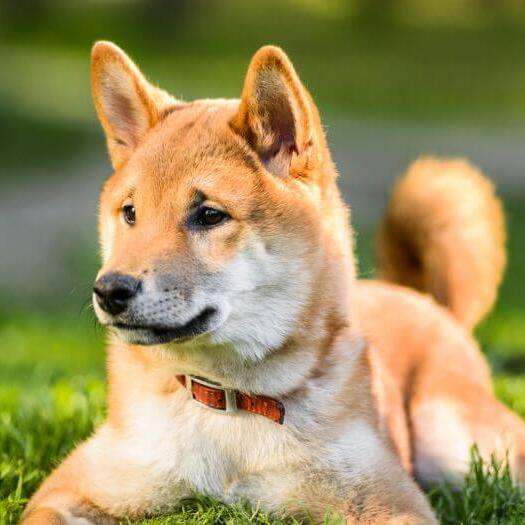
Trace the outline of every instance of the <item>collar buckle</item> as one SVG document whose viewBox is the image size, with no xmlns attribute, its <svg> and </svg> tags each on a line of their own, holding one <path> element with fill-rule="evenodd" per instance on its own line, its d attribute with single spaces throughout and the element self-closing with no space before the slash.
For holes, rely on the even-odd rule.
<svg viewBox="0 0 525 525">
<path fill-rule="evenodd" d="M 212 411 L 222 413 L 230 413 L 238 411 L 237 402 L 236 390 L 234 389 L 223 387 L 215 383 L 207 381 L 198 377 L 189 375 L 185 375 L 185 387 L 188 391 L 192 399 L 195 403 Z M 225 408 L 216 408 L 200 401 L 194 396 L 192 386 L 195 383 L 224 393 L 225 404 Z"/>
</svg>

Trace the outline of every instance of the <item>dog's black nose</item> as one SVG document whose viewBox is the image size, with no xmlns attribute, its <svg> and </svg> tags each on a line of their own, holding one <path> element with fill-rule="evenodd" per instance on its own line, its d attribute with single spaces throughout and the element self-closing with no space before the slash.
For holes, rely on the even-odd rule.
<svg viewBox="0 0 525 525">
<path fill-rule="evenodd" d="M 121 313 L 127 308 L 131 299 L 136 295 L 140 288 L 141 281 L 131 276 L 113 272 L 104 275 L 97 280 L 93 289 L 97 302 L 101 309 L 113 315 Z"/>
</svg>

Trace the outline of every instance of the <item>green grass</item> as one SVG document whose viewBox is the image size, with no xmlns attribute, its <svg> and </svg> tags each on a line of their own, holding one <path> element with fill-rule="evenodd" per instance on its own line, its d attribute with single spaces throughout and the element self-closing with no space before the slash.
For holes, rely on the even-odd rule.
<svg viewBox="0 0 525 525">
<path fill-rule="evenodd" d="M 436 512 L 440 518 L 442 525 L 468 524 L 473 525 L 521 525 L 525 519 L 525 491 L 513 484 L 508 464 L 499 462 L 492 458 L 490 462 L 485 463 L 481 458 L 476 448 L 473 448 L 470 471 L 465 476 L 464 487 L 462 491 L 455 491 L 447 486 L 437 487 L 429 493 L 429 497 Z"/>
<path fill-rule="evenodd" d="M 16 522 L 29 496 L 54 466 L 104 418 L 105 404 L 104 365 L 104 334 L 96 325 L 89 310 L 66 314 L 59 310 L 45 309 L 34 312 L 23 311 L 0 314 L 0 524 L 11 524 Z M 503 401 L 525 416 L 525 283 L 525 200 L 516 198 L 507 202 L 510 236 L 510 263 L 497 309 L 479 329 L 477 335 L 495 371 L 496 392 Z M 514 486 L 505 467 L 494 464 L 485 465 L 475 456 L 463 490 L 457 493 L 446 486 L 436 488 L 428 495 L 444 524 L 485 524 L 511 525 L 525 522 L 525 497 L 523 491 Z M 229 507 L 207 499 L 199 499 L 186 505 L 176 515 L 142 522 L 155 525 L 182 524 L 267 524 L 294 523 L 274 520 L 261 512 L 241 505 Z M 359 251 L 362 256 L 361 273 L 369 276 L 373 268 L 371 255 L 372 235 L 365 234 L 359 238 Z M 337 523 L 337 520 L 327 518 L 327 523 Z"/>
</svg>

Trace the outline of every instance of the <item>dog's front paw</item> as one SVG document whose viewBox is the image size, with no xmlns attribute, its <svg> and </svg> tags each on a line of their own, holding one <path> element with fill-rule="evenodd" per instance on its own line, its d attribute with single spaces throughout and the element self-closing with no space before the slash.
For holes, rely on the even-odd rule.
<svg viewBox="0 0 525 525">
<path fill-rule="evenodd" d="M 21 521 L 21 525 L 68 525 L 69 521 L 66 521 L 65 517 L 54 509 L 46 507 L 42 507 L 36 509 L 25 516 Z"/>
<path fill-rule="evenodd" d="M 21 521 L 21 525 L 114 525 L 117 523 L 114 519 L 96 512 L 62 512 L 50 507 L 39 507 L 27 514 Z"/>
</svg>

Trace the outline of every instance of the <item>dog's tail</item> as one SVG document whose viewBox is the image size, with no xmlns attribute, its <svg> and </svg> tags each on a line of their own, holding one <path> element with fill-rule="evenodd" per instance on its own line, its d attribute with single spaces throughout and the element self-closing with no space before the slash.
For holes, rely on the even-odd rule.
<svg viewBox="0 0 525 525">
<path fill-rule="evenodd" d="M 464 160 L 442 160 L 431 158 L 424 158 L 415 162 L 395 186 L 379 233 L 378 250 L 379 277 L 385 280 L 408 286 L 432 295 L 437 301 L 449 309 L 454 317 L 468 329 L 472 329 L 491 309 L 495 301 L 506 263 L 505 241 L 506 237 L 504 216 L 501 204 L 490 181 L 476 168 Z"/>
</svg>

